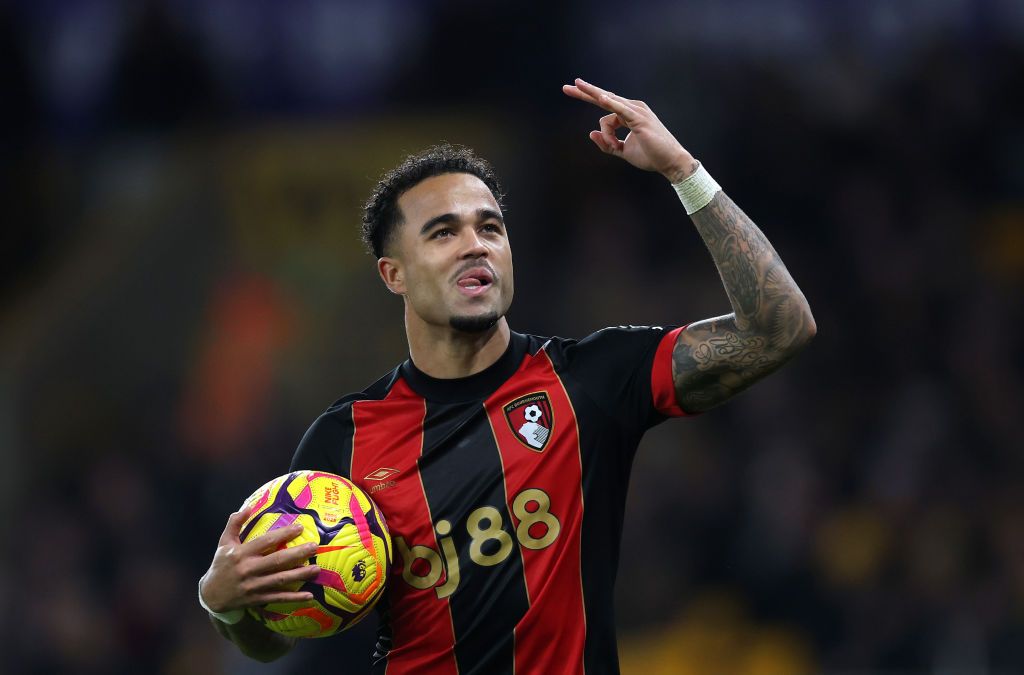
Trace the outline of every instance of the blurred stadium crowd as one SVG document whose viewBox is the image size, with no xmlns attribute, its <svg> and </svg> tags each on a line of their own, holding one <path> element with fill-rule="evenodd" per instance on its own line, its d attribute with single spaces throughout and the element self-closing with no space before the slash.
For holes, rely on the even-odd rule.
<svg viewBox="0 0 1024 675">
<path fill-rule="evenodd" d="M 585 136 L 600 114 L 561 96 L 558 85 L 577 75 L 648 103 L 766 232 L 809 298 L 820 330 L 813 347 L 787 368 L 721 410 L 656 428 L 640 448 L 632 480 L 617 598 L 624 673 L 1004 673 L 1024 671 L 1024 323 L 1024 8 L 1010 1 L 882 2 L 787 0 L 567 4 L 228 0 L 155 2 L 37 0 L 0 5 L 0 81 L 3 87 L 3 283 L 0 295 L 0 429 L 3 556 L 0 560 L 2 671 L 14 673 L 155 673 L 365 671 L 374 626 L 308 645 L 258 671 L 215 636 L 194 596 L 227 516 L 255 486 L 283 472 L 304 429 L 334 398 L 368 384 L 405 356 L 399 303 L 384 291 L 357 239 L 359 207 L 382 169 L 440 139 L 469 144 L 494 162 L 506 184 L 519 287 L 510 322 L 519 331 L 580 337 L 605 325 L 684 323 L 729 311 L 716 271 L 667 184 L 598 153 Z"/>
</svg>

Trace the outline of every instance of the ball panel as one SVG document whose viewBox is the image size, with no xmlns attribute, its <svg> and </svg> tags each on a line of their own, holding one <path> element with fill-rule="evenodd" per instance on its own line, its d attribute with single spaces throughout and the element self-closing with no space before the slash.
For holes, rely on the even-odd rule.
<svg viewBox="0 0 1024 675">
<path fill-rule="evenodd" d="M 280 491 L 289 476 L 281 476 L 265 484 L 252 493 L 243 503 L 243 508 L 250 512 L 243 524 L 241 530 L 243 538 L 255 518 L 269 507 L 276 503 Z"/>
<path fill-rule="evenodd" d="M 290 637 L 301 638 L 326 637 L 337 632 L 343 627 L 344 619 L 323 608 L 315 601 L 304 603 L 273 603 L 264 607 L 251 609 L 250 614 L 268 628 L 274 631 Z"/>
<path fill-rule="evenodd" d="M 347 613 L 358 612 L 377 589 L 384 577 L 377 559 L 372 541 L 369 549 L 365 546 L 359 529 L 353 522 L 345 523 L 327 546 L 318 551 L 317 562 L 321 567 L 322 571 L 318 582 L 324 586 L 324 595 L 328 606 L 337 607 Z"/>
</svg>

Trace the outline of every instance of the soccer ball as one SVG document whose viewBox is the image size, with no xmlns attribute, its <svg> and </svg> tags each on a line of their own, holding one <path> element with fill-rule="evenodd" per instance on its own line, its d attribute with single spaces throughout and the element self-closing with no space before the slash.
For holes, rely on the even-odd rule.
<svg viewBox="0 0 1024 675">
<path fill-rule="evenodd" d="M 363 491 L 347 479 L 331 473 L 312 471 L 298 471 L 274 479 L 258 489 L 244 503 L 250 514 L 242 526 L 241 539 L 247 541 L 272 530 L 298 523 L 303 525 L 304 531 L 280 548 L 315 542 L 318 546 L 317 553 L 303 564 L 318 564 L 321 571 L 313 581 L 295 583 L 287 590 L 312 592 L 313 600 L 295 603 L 273 603 L 249 610 L 250 614 L 271 630 L 292 637 L 327 637 L 350 627 L 367 615 L 382 594 L 392 560 L 392 544 L 383 515 Z"/>
</svg>

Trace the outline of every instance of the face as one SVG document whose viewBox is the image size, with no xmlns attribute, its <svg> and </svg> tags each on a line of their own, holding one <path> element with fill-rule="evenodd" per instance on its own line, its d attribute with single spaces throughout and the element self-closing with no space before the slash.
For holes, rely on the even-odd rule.
<svg viewBox="0 0 1024 675">
<path fill-rule="evenodd" d="M 451 327 L 466 332 L 476 332 L 488 329 L 508 311 L 513 295 L 513 271 L 509 241 L 498 204 L 485 184 L 475 176 L 463 173 L 448 173 L 426 179 L 403 194 L 397 202 L 404 219 L 396 228 L 390 254 L 377 262 L 381 275 L 391 291 L 404 296 L 409 309 L 409 316 L 433 326 Z"/>
</svg>

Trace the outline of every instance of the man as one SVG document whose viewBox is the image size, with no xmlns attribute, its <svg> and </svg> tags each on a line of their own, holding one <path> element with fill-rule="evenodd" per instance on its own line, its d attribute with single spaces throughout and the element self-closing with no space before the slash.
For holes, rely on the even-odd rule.
<svg viewBox="0 0 1024 675">
<path fill-rule="evenodd" d="M 673 184 L 718 267 L 734 313 L 677 328 L 623 327 L 602 330 L 581 341 L 514 334 L 504 318 L 513 296 L 513 268 L 498 184 L 489 166 L 466 150 L 443 145 L 408 159 L 380 182 L 366 209 L 363 235 L 377 259 L 380 276 L 390 291 L 403 297 L 410 359 L 364 391 L 342 398 L 315 421 L 298 447 L 291 468 L 324 470 L 345 475 L 370 493 L 387 518 L 398 554 L 381 605 L 381 636 L 373 659 L 375 673 L 617 673 L 612 599 L 626 491 L 633 453 L 644 431 L 670 416 L 699 413 L 719 404 L 781 366 L 806 344 L 817 331 L 807 302 L 769 242 L 641 100 L 629 100 L 578 79 L 562 91 L 607 111 L 589 137 L 600 149 L 642 169 L 659 172 Z M 230 517 L 211 566 L 200 585 L 200 598 L 215 616 L 218 629 L 252 657 L 268 660 L 285 653 L 292 643 L 234 610 L 267 602 L 308 598 L 308 593 L 280 590 L 286 582 L 313 578 L 316 566 L 298 567 L 313 553 L 302 546 L 263 555 L 297 534 L 285 528 L 240 545 L 238 533 L 244 512 Z M 630 131 L 623 141 L 615 135 L 622 126 Z"/>
</svg>

